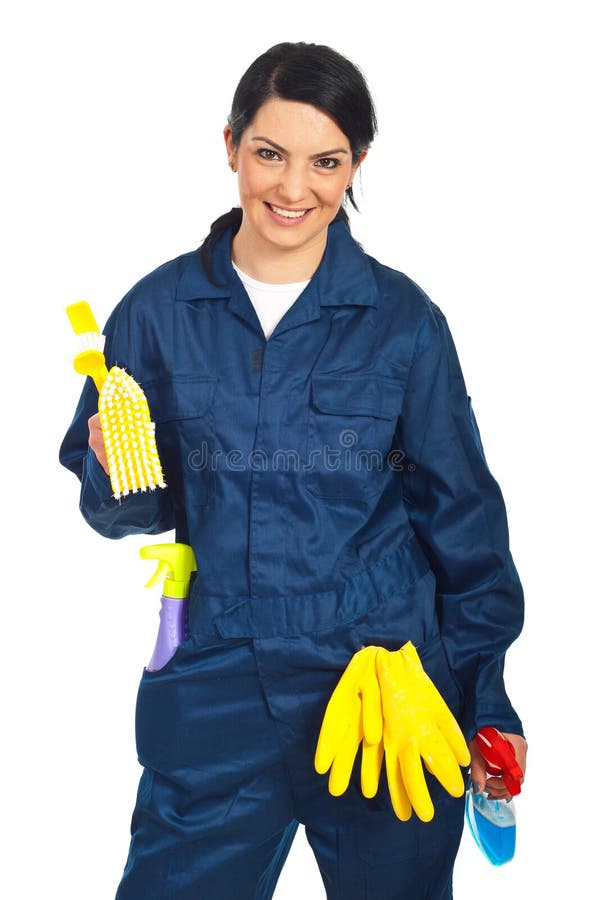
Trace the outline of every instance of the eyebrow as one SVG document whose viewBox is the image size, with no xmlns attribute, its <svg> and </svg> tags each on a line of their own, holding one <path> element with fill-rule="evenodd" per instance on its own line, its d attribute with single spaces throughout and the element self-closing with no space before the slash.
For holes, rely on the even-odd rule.
<svg viewBox="0 0 602 900">
<path fill-rule="evenodd" d="M 344 148 L 337 148 L 310 155 L 309 159 L 318 159 L 340 153 L 348 154 L 348 150 Z M 273 148 L 282 153 L 288 155 L 288 151 L 270 139 L 264 136 L 257 136 L 252 138 L 253 141 L 262 141 L 270 144 Z"/>
</svg>

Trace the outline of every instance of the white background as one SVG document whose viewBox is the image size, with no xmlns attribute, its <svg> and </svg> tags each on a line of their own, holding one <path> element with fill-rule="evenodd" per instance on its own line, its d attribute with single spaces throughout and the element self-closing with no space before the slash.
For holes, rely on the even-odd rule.
<svg viewBox="0 0 602 900">
<path fill-rule="evenodd" d="M 466 833 L 456 866 L 456 897 L 594 896 L 599 866 L 589 810 L 597 807 L 595 741 L 599 740 L 598 609 L 600 598 L 599 360 L 600 246 L 600 35 L 593 2 L 483 2 L 311 3 L 90 2 L 24 2 L 1 22 L 2 127 L 3 433 L 4 588 L 2 602 L 2 792 L 0 892 L 4 897 L 104 900 L 113 896 L 125 862 L 139 769 L 134 747 L 134 707 L 139 676 L 153 648 L 159 597 L 142 587 L 150 573 L 136 552 L 145 538 L 108 542 L 86 526 L 78 511 L 78 482 L 57 463 L 58 448 L 82 388 L 71 364 L 72 343 L 64 305 L 86 298 L 101 321 L 136 280 L 167 259 L 198 246 L 213 219 L 236 202 L 235 181 L 227 166 L 221 133 L 238 78 L 257 54 L 283 39 L 329 43 L 363 67 L 377 103 L 381 130 L 364 166 L 353 230 L 368 252 L 414 278 L 444 311 L 454 334 L 491 469 L 502 487 L 508 510 L 512 550 L 528 600 L 524 634 L 507 656 L 507 686 L 525 724 L 530 745 L 528 780 L 520 800 L 516 860 L 500 870 L 490 867 Z M 277 899 L 325 896 L 319 875 L 301 829 L 276 892 Z"/>
</svg>

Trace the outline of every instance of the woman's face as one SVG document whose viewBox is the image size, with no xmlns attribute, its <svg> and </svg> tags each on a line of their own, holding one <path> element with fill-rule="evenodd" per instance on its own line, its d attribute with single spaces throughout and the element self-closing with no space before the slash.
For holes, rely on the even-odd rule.
<svg viewBox="0 0 602 900">
<path fill-rule="evenodd" d="M 238 148 L 233 145 L 230 126 L 226 126 L 224 133 L 230 163 L 236 164 L 243 220 L 239 234 L 252 242 L 254 249 L 272 251 L 276 248 L 288 250 L 324 247 L 327 227 L 336 215 L 359 164 L 366 154 L 354 166 L 349 141 L 331 117 L 310 104 L 273 98 L 260 107 L 252 123 L 243 133 Z"/>
</svg>

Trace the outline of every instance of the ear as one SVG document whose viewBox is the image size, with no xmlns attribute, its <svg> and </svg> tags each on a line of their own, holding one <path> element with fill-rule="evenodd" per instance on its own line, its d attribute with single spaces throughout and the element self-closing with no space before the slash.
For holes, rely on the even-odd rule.
<svg viewBox="0 0 602 900">
<path fill-rule="evenodd" d="M 353 174 L 354 176 L 356 172 L 359 167 L 366 157 L 368 153 L 367 149 L 363 151 L 362 152 L 357 162 L 353 167 Z"/>
<path fill-rule="evenodd" d="M 232 131 L 231 127 L 228 123 L 224 128 L 223 133 L 229 161 L 236 155 L 236 149 L 232 137 Z"/>
<path fill-rule="evenodd" d="M 365 158 L 367 156 L 368 150 L 363 150 L 357 162 L 352 165 L 351 174 L 349 180 L 348 187 L 351 187 L 354 178 L 358 169 Z"/>
</svg>

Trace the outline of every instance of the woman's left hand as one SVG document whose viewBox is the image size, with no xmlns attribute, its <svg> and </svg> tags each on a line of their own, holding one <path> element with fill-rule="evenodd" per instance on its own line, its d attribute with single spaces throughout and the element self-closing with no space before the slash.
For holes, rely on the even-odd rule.
<svg viewBox="0 0 602 900">
<path fill-rule="evenodd" d="M 510 800 L 511 796 L 501 776 L 487 776 L 486 763 L 478 748 L 475 738 L 468 743 L 471 756 L 471 777 L 474 792 L 479 793 L 486 789 L 490 799 L 503 800 Z M 526 771 L 527 742 L 524 737 L 514 734 L 502 733 L 505 738 L 512 743 L 516 753 L 517 761 L 523 773 L 522 785 Z"/>
</svg>

